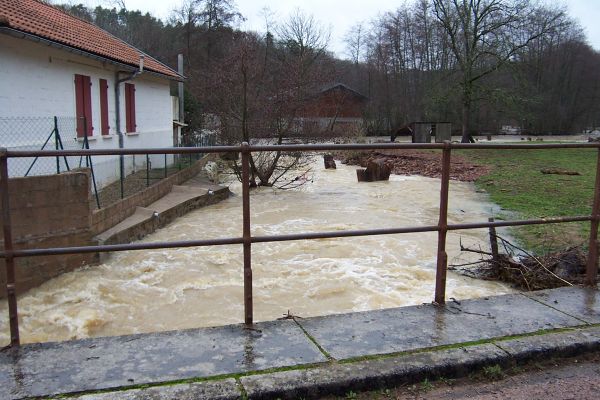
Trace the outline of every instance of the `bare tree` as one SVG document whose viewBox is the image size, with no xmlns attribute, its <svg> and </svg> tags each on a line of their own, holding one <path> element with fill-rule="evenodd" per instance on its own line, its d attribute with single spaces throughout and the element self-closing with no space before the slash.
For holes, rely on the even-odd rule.
<svg viewBox="0 0 600 400">
<path fill-rule="evenodd" d="M 296 125 L 296 116 L 316 87 L 321 87 L 321 80 L 327 77 L 322 68 L 326 53 L 326 41 L 319 33 L 321 28 L 312 17 L 298 18 L 298 12 L 275 31 L 286 35 L 270 39 L 269 34 L 265 38 L 253 33 L 239 33 L 234 38 L 234 44 L 227 58 L 211 68 L 211 74 L 206 91 L 213 94 L 208 107 L 220 116 L 222 131 L 227 142 L 250 141 L 257 138 L 267 138 L 271 143 L 282 144 L 284 139 L 292 134 Z M 307 171 L 309 159 L 304 154 L 278 151 L 250 155 L 251 185 L 284 188 L 294 187 L 304 181 L 296 176 L 289 177 L 291 171 Z M 240 172 L 236 164 L 235 171 Z"/>
<path fill-rule="evenodd" d="M 361 61 L 363 56 L 364 46 L 364 42 L 365 30 L 362 22 L 360 22 L 351 27 L 346 34 L 345 38 L 346 48 L 352 62 L 357 66 Z"/>
<path fill-rule="evenodd" d="M 192 59 L 193 49 L 192 42 L 194 34 L 198 31 L 197 25 L 200 19 L 199 12 L 199 0 L 183 0 L 180 6 L 172 11 L 171 23 L 180 25 L 183 32 L 186 54 L 185 53 L 188 72 L 190 69 L 190 64 Z"/>
<path fill-rule="evenodd" d="M 312 14 L 307 14 L 299 9 L 296 9 L 285 21 L 278 26 L 276 30 L 280 40 L 295 51 L 301 56 L 305 56 L 310 53 L 315 58 L 326 50 L 330 39 L 330 29 L 326 29 L 316 20 Z"/>
<path fill-rule="evenodd" d="M 559 10 L 547 14 L 543 21 L 538 20 L 535 31 L 527 30 L 534 17 L 539 17 L 539 6 L 531 0 L 432 0 L 435 15 L 442 26 L 449 40 L 450 47 L 459 67 L 462 108 L 462 142 L 468 142 L 470 137 L 470 124 L 471 110 L 475 97 L 476 82 L 497 70 L 516 56 L 518 52 L 533 41 L 551 31 L 565 11 Z"/>
</svg>

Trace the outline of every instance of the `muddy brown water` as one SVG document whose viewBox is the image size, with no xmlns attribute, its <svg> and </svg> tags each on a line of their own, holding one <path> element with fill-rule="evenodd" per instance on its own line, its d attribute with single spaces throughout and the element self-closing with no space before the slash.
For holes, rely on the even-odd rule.
<svg viewBox="0 0 600 400">
<path fill-rule="evenodd" d="M 179 249 L 123 252 L 114 254 L 102 265 L 83 268 L 63 275 L 18 298 L 22 342 L 52 341 L 220 325 L 243 322 L 243 303 L 242 250 L 240 245 Z M 434 297 L 437 233 L 426 233 L 257 244 L 252 247 L 255 321 L 273 320 L 288 312 L 303 317 L 430 303 Z M 440 180 L 414 176 L 391 176 L 390 182 L 356 183 L 355 167 L 339 165 L 337 170 L 322 170 L 322 160 L 318 160 L 311 180 L 297 190 L 279 191 L 265 188 L 251 192 L 252 233 L 256 235 L 433 225 L 437 224 Z M 231 188 L 235 195 L 226 201 L 190 213 L 144 239 L 145 242 L 242 236 L 240 183 L 232 183 Z M 484 221 L 497 210 L 472 184 L 452 181 L 450 187 L 449 223 Z M 446 296 L 461 299 L 511 293 L 511 289 L 503 284 L 472 279 L 449 272 Z M 459 244 L 488 246 L 486 229 L 449 233 L 447 245 L 450 263 L 471 260 L 459 251 Z M 0 345 L 9 343 L 7 305 L 5 299 L 0 305 Z"/>
</svg>

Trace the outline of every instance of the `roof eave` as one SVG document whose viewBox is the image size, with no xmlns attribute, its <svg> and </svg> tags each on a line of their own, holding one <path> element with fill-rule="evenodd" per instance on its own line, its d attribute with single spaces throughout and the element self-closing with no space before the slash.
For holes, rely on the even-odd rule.
<svg viewBox="0 0 600 400">
<path fill-rule="evenodd" d="M 89 58 L 102 62 L 106 62 L 115 65 L 133 72 L 138 70 L 138 67 L 84 50 L 61 43 L 53 40 L 16 29 L 2 26 L 0 28 L 0 32 L 16 38 L 29 40 L 33 42 L 42 43 L 46 44 L 50 46 Z M 174 72 L 178 75 L 176 76 L 169 75 L 145 68 L 143 73 L 153 75 L 170 80 L 177 81 L 184 81 L 186 78 Z"/>
<path fill-rule="evenodd" d="M 354 89 L 342 83 L 338 83 L 324 89 L 320 92 L 321 94 L 326 93 L 340 87 L 349 91 L 353 93 L 367 102 L 370 98 L 366 96 Z"/>
</svg>

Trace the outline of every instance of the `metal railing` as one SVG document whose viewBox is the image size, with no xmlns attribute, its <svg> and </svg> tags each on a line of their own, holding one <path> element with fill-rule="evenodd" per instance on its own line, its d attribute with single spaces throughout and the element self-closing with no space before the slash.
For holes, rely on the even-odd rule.
<svg viewBox="0 0 600 400">
<path fill-rule="evenodd" d="M 15 258 L 37 256 L 124 251 L 243 244 L 244 281 L 244 322 L 248 325 L 253 324 L 252 266 L 252 243 L 259 243 L 394 234 L 432 232 L 438 232 L 436 283 L 434 301 L 438 304 L 445 304 L 447 263 L 446 238 L 448 231 L 503 227 L 591 221 L 591 226 L 585 283 L 589 286 L 595 286 L 598 272 L 598 228 L 600 221 L 600 143 L 562 144 L 456 144 L 447 142 L 439 144 L 345 144 L 339 145 L 327 144 L 305 145 L 250 145 L 245 143 L 240 146 L 226 146 L 161 149 L 110 149 L 41 151 L 10 151 L 0 148 L 0 185 L 3 229 L 4 235 L 4 251 L 0 252 L 0 258 L 5 258 L 11 341 L 12 346 L 20 346 L 15 276 Z M 167 154 L 194 154 L 198 153 L 241 153 L 242 174 L 243 228 L 242 237 L 201 240 L 87 246 L 77 247 L 15 250 L 13 245 L 8 186 L 8 158 L 41 157 Z M 438 225 L 427 226 L 341 231 L 333 231 L 267 236 L 252 236 L 250 210 L 250 153 L 272 151 L 310 152 L 318 151 L 375 150 L 388 150 L 397 149 L 442 150 L 442 169 Z M 591 215 L 527 220 L 484 222 L 460 224 L 448 224 L 448 201 L 451 155 L 452 149 L 506 149 L 510 150 L 543 149 L 575 149 L 579 148 L 597 148 L 598 152 L 593 206 Z"/>
</svg>

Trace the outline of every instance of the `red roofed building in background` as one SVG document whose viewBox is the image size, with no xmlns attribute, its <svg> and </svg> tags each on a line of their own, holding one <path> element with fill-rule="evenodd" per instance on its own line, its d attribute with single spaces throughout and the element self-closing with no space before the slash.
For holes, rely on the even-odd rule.
<svg viewBox="0 0 600 400">
<path fill-rule="evenodd" d="M 299 111 L 296 120 L 296 131 L 304 136 L 357 136 L 363 134 L 364 124 L 364 113 L 369 98 L 341 83 L 338 83 L 327 87 L 319 92 L 306 102 L 305 106 Z"/>
<path fill-rule="evenodd" d="M 73 16 L 44 2 L 36 0 L 0 0 L 0 119 L 15 119 L 23 121 L 28 119 L 57 117 L 66 125 L 61 128 L 62 140 L 68 143 L 74 141 L 82 142 L 83 137 L 87 135 L 90 148 L 172 147 L 178 141 L 181 122 L 174 128 L 174 121 L 179 121 L 178 102 L 171 95 L 171 87 L 184 79 L 178 72 L 93 24 Z M 102 162 L 94 165 L 100 187 L 118 178 L 120 167 L 113 157 L 105 157 Z M 0 147 L 39 148 L 38 143 L 24 143 L 0 130 Z M 127 157 L 121 167 L 126 173 L 141 167 L 146 158 Z M 155 157 L 155 167 L 165 162 L 163 157 Z M 34 169 L 32 173 L 44 173 Z M 70 119 L 72 127 L 67 126 Z"/>
</svg>

